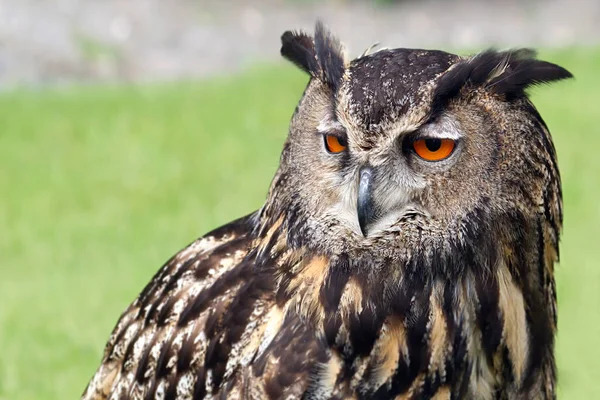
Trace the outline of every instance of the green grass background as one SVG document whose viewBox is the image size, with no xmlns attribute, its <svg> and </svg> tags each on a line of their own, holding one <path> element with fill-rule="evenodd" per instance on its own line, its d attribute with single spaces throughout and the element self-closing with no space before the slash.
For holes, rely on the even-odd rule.
<svg viewBox="0 0 600 400">
<path fill-rule="evenodd" d="M 223 77 L 203 82 L 135 87 L 92 87 L 39 91 L 14 91 L 0 96 L 0 399 L 77 399 L 98 365 L 105 342 L 119 315 L 168 257 L 204 232 L 259 207 L 275 170 L 290 117 L 308 78 L 289 65 L 255 67 L 241 76 Z M 600 396 L 600 266 L 598 260 L 600 232 L 600 136 L 598 94 L 600 90 L 600 49 L 542 52 L 542 57 L 568 67 L 578 79 L 534 90 L 534 100 L 554 134 L 564 186 L 565 222 L 557 280 L 559 300 L 559 331 L 557 349 L 561 399 L 591 399 Z"/>
</svg>

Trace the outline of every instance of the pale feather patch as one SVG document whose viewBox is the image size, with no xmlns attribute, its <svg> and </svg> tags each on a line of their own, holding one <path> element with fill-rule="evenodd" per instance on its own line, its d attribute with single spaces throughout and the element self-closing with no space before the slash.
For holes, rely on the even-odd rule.
<svg viewBox="0 0 600 400">
<path fill-rule="evenodd" d="M 380 43 L 376 42 L 368 47 L 357 59 L 359 59 L 376 53 L 382 51 L 390 49 L 387 47 L 380 47 Z"/>
<path fill-rule="evenodd" d="M 140 384 L 137 380 L 134 380 L 133 384 L 129 390 L 128 398 L 132 400 L 138 400 L 136 399 L 142 400 L 148 388 L 147 385 Z"/>
<path fill-rule="evenodd" d="M 514 282 L 506 266 L 502 264 L 497 272 L 499 287 L 499 308 L 504 320 L 503 331 L 503 341 L 507 347 L 513 366 L 513 372 L 516 382 L 520 383 L 527 363 L 528 353 L 528 335 L 523 294 Z"/>
<path fill-rule="evenodd" d="M 544 241 L 545 245 L 544 249 L 545 257 L 545 266 L 548 274 L 553 275 L 554 271 L 554 263 L 558 261 L 557 249 L 553 243 L 554 239 L 554 236 L 551 231 L 549 227 L 546 226 L 544 230 Z"/>
<path fill-rule="evenodd" d="M 124 364 L 123 368 L 127 371 L 131 370 L 136 369 L 142 354 L 149 345 L 149 343 L 154 336 L 156 326 L 149 326 L 138 336 L 133 345 L 133 349 L 131 357 L 128 358 Z"/>
<path fill-rule="evenodd" d="M 248 382 L 244 389 L 245 399 L 257 400 L 262 399 L 269 399 L 265 389 L 263 379 L 253 379 L 252 372 L 250 371 L 245 371 L 243 376 L 244 381 Z"/>
<path fill-rule="evenodd" d="M 214 382 L 213 381 L 213 371 L 211 368 L 206 371 L 205 388 L 206 393 L 212 393 L 213 389 Z M 208 398 L 213 398 L 209 394 Z"/>
<path fill-rule="evenodd" d="M 347 319 L 349 315 L 362 312 L 362 302 L 363 296 L 362 289 L 359 282 L 354 278 L 350 278 L 346 284 L 340 300 L 339 308 L 343 318 Z"/>
<path fill-rule="evenodd" d="M 470 376 L 470 386 L 472 394 L 475 398 L 485 400 L 494 398 L 495 392 L 494 388 L 497 383 L 497 377 L 493 372 L 487 361 L 487 357 L 481 343 L 482 333 L 477 329 L 476 316 L 476 306 L 478 299 L 473 283 L 472 277 L 467 277 L 463 282 L 460 289 L 458 289 L 459 303 L 455 308 L 455 313 L 457 313 L 457 321 L 463 320 L 466 332 L 464 332 L 467 342 L 467 350 L 468 356 L 473 365 L 473 369 Z"/>
<path fill-rule="evenodd" d="M 435 122 L 424 125 L 419 128 L 419 135 L 422 137 L 426 137 L 444 139 L 458 140 L 464 137 L 465 135 L 464 131 L 459 122 L 455 117 L 447 114 L 442 114 Z"/>
<path fill-rule="evenodd" d="M 341 123 L 330 116 L 325 116 L 319 123 L 317 127 L 317 130 L 319 133 L 326 134 L 330 132 L 335 131 L 344 130 L 344 128 L 342 124 Z"/>
<path fill-rule="evenodd" d="M 158 385 L 155 394 L 155 400 L 163 400 L 165 396 L 166 390 L 166 384 L 164 380 L 161 380 Z"/>
<path fill-rule="evenodd" d="M 269 346 L 279 331 L 281 327 L 284 317 L 285 313 L 282 309 L 278 307 L 274 307 L 268 312 L 266 319 L 268 322 L 264 330 L 264 333 L 261 338 L 256 357 L 259 358 Z"/>
<path fill-rule="evenodd" d="M 363 378 L 369 364 L 369 357 L 356 357 L 352 365 L 352 368 L 355 372 L 351 379 L 350 386 L 353 390 L 357 389 L 359 384 L 364 380 Z"/>
<path fill-rule="evenodd" d="M 196 375 L 192 372 L 187 372 L 180 376 L 177 382 L 176 393 L 177 391 L 177 399 L 184 400 L 192 400 L 193 396 L 194 386 L 196 382 Z"/>
<path fill-rule="evenodd" d="M 451 392 L 449 387 L 445 386 L 440 388 L 439 388 L 432 398 L 432 400 L 450 400 L 451 398 Z"/>
<path fill-rule="evenodd" d="M 422 389 L 424 385 L 426 379 L 426 375 L 424 373 L 420 373 L 413 381 L 407 393 L 408 394 L 410 399 L 414 399 L 414 394 L 420 392 Z"/>
<path fill-rule="evenodd" d="M 332 352 L 330 359 L 326 362 L 318 365 L 314 384 L 310 388 L 310 399 L 327 399 L 331 397 L 335 389 L 338 377 L 342 368 L 343 362 L 337 352 Z"/>
<path fill-rule="evenodd" d="M 164 341 L 171 333 L 174 328 L 170 327 L 166 329 L 163 329 L 156 333 L 156 337 L 153 345 L 150 350 L 148 360 L 147 368 L 144 374 L 144 379 L 149 379 L 153 375 L 154 375 L 160 354 Z"/>
<path fill-rule="evenodd" d="M 123 374 L 121 379 L 117 383 L 115 389 L 111 392 L 110 399 L 117 399 L 126 398 L 126 395 L 133 384 L 135 376 L 134 372 L 129 372 L 124 374 Z"/>
<path fill-rule="evenodd" d="M 489 74 L 486 80 L 486 83 L 490 82 L 496 78 L 497 78 L 504 74 L 509 66 L 510 61 L 508 55 L 489 73 Z"/>
<path fill-rule="evenodd" d="M 296 297 L 297 301 L 295 303 L 297 312 L 301 316 L 309 319 L 314 322 L 321 320 L 323 316 L 322 305 L 320 301 L 320 290 L 328 270 L 327 268 L 329 264 L 328 259 L 322 256 L 317 256 L 307 261 L 303 262 L 300 272 L 291 280 L 287 290 L 290 295 Z"/>
<path fill-rule="evenodd" d="M 131 341 L 138 333 L 142 326 L 142 321 L 136 321 L 128 325 L 126 329 L 125 333 L 120 341 L 116 342 L 109 357 L 109 362 L 117 361 L 121 361 L 125 354 L 125 352 Z"/>
<path fill-rule="evenodd" d="M 260 240 L 256 243 L 257 251 L 257 258 L 262 257 L 263 253 L 267 249 L 272 237 L 280 228 L 284 220 L 284 216 L 281 216 L 270 226 L 264 238 L 258 239 Z"/>
<path fill-rule="evenodd" d="M 390 382 L 398 367 L 399 363 L 408 358 L 408 347 L 406 341 L 406 334 L 404 325 L 401 319 L 396 317 L 390 317 L 382 327 L 380 335 L 375 344 L 372 352 L 371 363 L 375 363 L 374 374 L 372 380 L 368 383 L 371 388 L 375 390 L 387 383 Z"/>
<path fill-rule="evenodd" d="M 429 335 L 429 345 L 431 354 L 430 358 L 429 369 L 430 373 L 438 370 L 441 380 L 444 381 L 446 375 L 445 366 L 445 361 L 448 348 L 447 331 L 446 321 L 440 304 L 436 295 L 436 291 L 433 291 L 430 299 L 431 305 L 431 311 L 428 329 Z"/>
<path fill-rule="evenodd" d="M 291 274 L 295 273 L 297 267 L 301 265 L 300 263 L 302 254 L 301 252 L 293 249 L 288 249 L 281 253 L 279 257 L 275 260 L 277 267 L 286 267 Z"/>
<path fill-rule="evenodd" d="M 323 181 L 328 183 L 331 188 L 335 198 L 330 208 L 324 211 L 325 217 L 340 221 L 346 228 L 357 235 L 362 235 L 358 219 L 357 208 L 358 179 L 352 174 L 341 175 L 338 170 L 332 171 L 326 171 L 323 171 Z"/>
</svg>

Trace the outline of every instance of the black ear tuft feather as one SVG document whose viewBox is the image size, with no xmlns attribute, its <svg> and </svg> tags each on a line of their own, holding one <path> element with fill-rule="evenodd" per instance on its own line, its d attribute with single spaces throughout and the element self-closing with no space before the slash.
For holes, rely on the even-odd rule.
<svg viewBox="0 0 600 400">
<path fill-rule="evenodd" d="M 325 27 L 321 21 L 317 21 L 315 29 L 315 46 L 317 58 L 321 67 L 322 73 L 322 79 L 335 90 L 341 81 L 345 67 L 343 49 L 341 44 L 338 39 L 331 34 Z"/>
<path fill-rule="evenodd" d="M 335 91 L 341 81 L 345 67 L 343 49 L 338 39 L 333 36 L 324 26 L 319 20 L 315 28 L 315 34 L 314 38 L 307 34 L 302 32 L 298 32 L 286 31 L 281 38 L 282 43 L 281 52 L 282 56 L 295 64 L 300 68 L 331 87 Z"/>
<path fill-rule="evenodd" d="M 440 77 L 433 93 L 432 104 L 431 106 L 433 114 L 436 114 L 443 109 L 449 100 L 457 96 L 462 88 L 469 79 L 472 69 L 469 63 L 465 62 L 461 62 L 454 65 Z"/>
<path fill-rule="evenodd" d="M 531 51 L 528 52 L 518 51 L 510 53 L 507 67 L 503 73 L 491 79 L 487 82 L 486 87 L 496 93 L 505 95 L 508 99 L 524 95 L 527 88 L 533 85 L 538 85 L 569 78 L 573 76 L 569 71 L 555 64 L 535 59 L 535 52 Z"/>
<path fill-rule="evenodd" d="M 532 85 L 541 84 L 572 77 L 571 73 L 562 67 L 548 62 L 537 60 L 535 51 L 528 49 L 518 49 L 510 51 L 500 52 L 493 50 L 488 50 L 476 55 L 469 59 L 456 64 L 440 77 L 433 94 L 432 105 L 432 110 L 434 114 L 444 107 L 449 100 L 458 95 L 461 89 L 466 86 L 472 87 L 483 87 L 509 100 L 526 95 L 525 90 Z"/>
<path fill-rule="evenodd" d="M 281 37 L 282 46 L 280 51 L 282 56 L 293 63 L 306 72 L 314 76 L 319 70 L 313 40 L 311 36 L 303 32 L 285 31 Z"/>
</svg>

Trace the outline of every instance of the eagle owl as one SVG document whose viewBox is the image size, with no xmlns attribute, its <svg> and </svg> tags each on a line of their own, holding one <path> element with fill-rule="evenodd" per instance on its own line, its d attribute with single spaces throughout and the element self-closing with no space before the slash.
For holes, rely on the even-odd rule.
<svg viewBox="0 0 600 400">
<path fill-rule="evenodd" d="M 383 49 L 346 61 L 342 44 L 319 22 L 313 35 L 288 31 L 282 35 L 281 54 L 311 76 L 291 121 L 289 134 L 264 205 L 258 211 L 220 227 L 190 244 L 166 262 L 119 320 L 105 348 L 103 360 L 84 393 L 83 399 L 345 399 L 547 399 L 556 397 L 556 369 L 553 352 L 556 323 L 556 292 L 553 274 L 562 222 L 561 186 L 555 151 L 547 126 L 526 95 L 527 87 L 570 77 L 568 70 L 537 59 L 531 50 L 486 51 L 470 57 L 419 49 Z"/>
</svg>

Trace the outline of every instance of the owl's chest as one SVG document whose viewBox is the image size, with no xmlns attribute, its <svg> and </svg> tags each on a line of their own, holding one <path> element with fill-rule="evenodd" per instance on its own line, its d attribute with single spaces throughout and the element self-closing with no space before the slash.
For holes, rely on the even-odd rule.
<svg viewBox="0 0 600 400">
<path fill-rule="evenodd" d="M 408 319 L 397 316 L 386 317 L 377 329 L 371 324 L 378 322 L 368 319 L 366 309 L 362 314 L 362 321 L 354 320 L 350 315 L 341 316 L 339 323 L 326 318 L 322 322 L 322 329 L 300 316 L 293 310 L 279 322 L 281 324 L 263 344 L 249 367 L 249 373 L 241 373 L 238 385 L 248 388 L 253 387 L 262 393 L 268 388 L 274 391 L 268 396 L 279 398 L 290 396 L 314 399 L 345 398 L 375 398 L 388 399 L 397 397 L 418 399 L 439 398 L 477 398 L 485 399 L 494 397 L 499 384 L 497 365 L 486 354 L 480 333 L 463 323 L 458 326 L 447 321 L 442 309 L 434 306 L 424 316 L 413 314 Z M 269 322 L 265 332 L 271 331 L 273 324 Z"/>
<path fill-rule="evenodd" d="M 453 283 L 441 280 L 430 282 L 415 280 L 409 284 L 390 287 L 382 283 L 380 291 L 368 290 L 368 285 L 357 279 L 351 278 L 336 285 L 328 284 L 327 279 L 319 282 L 304 279 L 287 306 L 288 311 L 298 316 L 297 322 L 314 335 L 310 347 L 323 359 L 307 370 L 310 392 L 338 394 L 343 398 L 356 395 L 369 398 L 392 398 L 403 395 L 413 398 L 429 398 L 442 395 L 486 399 L 508 390 L 516 390 L 522 380 L 527 363 L 528 332 L 523 296 L 502 265 L 495 279 L 464 281 Z"/>
</svg>

